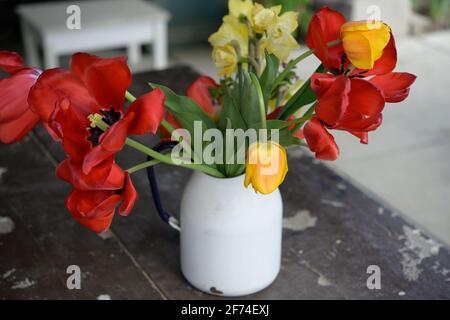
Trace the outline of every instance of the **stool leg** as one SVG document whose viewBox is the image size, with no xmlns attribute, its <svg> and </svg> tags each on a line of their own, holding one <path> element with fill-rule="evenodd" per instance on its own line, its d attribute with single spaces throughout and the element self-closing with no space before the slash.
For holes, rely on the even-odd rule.
<svg viewBox="0 0 450 320">
<path fill-rule="evenodd" d="M 23 42 L 24 47 L 25 51 L 25 58 L 28 66 L 42 67 L 39 61 L 38 50 L 38 45 L 36 40 L 32 29 L 27 22 L 22 19 L 21 22 L 21 26 Z"/>
<path fill-rule="evenodd" d="M 127 48 L 128 60 L 130 64 L 131 67 L 135 67 L 142 59 L 142 55 L 141 48 L 139 43 L 130 43 Z"/>
<path fill-rule="evenodd" d="M 168 63 L 168 43 L 167 24 L 166 20 L 155 24 L 155 34 L 153 48 L 153 53 L 154 69 L 163 69 L 167 67 Z"/>
</svg>

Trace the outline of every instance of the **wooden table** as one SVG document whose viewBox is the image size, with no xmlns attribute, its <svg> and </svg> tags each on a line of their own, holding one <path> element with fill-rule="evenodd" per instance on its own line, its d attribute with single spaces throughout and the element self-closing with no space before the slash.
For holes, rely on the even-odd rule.
<svg viewBox="0 0 450 320">
<path fill-rule="evenodd" d="M 141 196 L 132 214 L 128 218 L 116 217 L 109 235 L 99 237 L 76 223 L 64 207 L 64 198 L 71 187 L 54 176 L 54 167 L 63 158 L 59 146 L 50 140 L 41 127 L 17 145 L 0 145 L 0 205 L 0 299 L 95 299 L 100 296 L 113 299 L 215 299 L 192 288 L 182 277 L 179 267 L 179 235 L 160 220 L 153 206 L 145 173 L 137 174 L 133 179 Z M 290 172 L 282 187 L 285 209 L 282 268 L 280 275 L 271 287 L 247 298 L 254 299 L 417 299 L 421 298 L 450 299 L 450 250 L 435 240 L 371 195 L 362 191 L 302 151 L 294 150 L 290 155 Z M 178 67 L 169 70 L 136 75 L 132 92 L 139 95 L 147 90 L 147 82 L 158 82 L 172 87 L 182 94 L 197 74 L 187 67 Z M 158 171 L 162 195 L 173 211 L 177 211 L 181 193 L 190 171 L 161 165 Z M 78 265 L 82 272 L 81 290 L 67 290 L 68 265 Z M 369 266 L 379 266 L 381 273 L 381 290 L 369 290 L 367 285 Z M 118 160 L 126 167 L 143 159 L 141 155 L 130 150 Z M 151 145 L 155 140 L 147 136 L 142 141 Z"/>
<path fill-rule="evenodd" d="M 170 13 L 156 5 L 142 0 L 93 0 L 89 1 L 76 1 L 37 3 L 20 5 L 17 11 L 20 17 L 24 44 L 28 65 L 41 66 L 38 58 L 39 46 L 42 46 L 44 67 L 49 68 L 58 66 L 58 56 L 67 55 L 80 51 L 89 51 L 109 49 L 126 48 L 130 64 L 133 66 L 141 62 L 142 57 L 141 46 L 145 44 L 151 44 L 153 49 L 153 68 L 158 69 L 166 68 L 168 63 L 168 56 L 167 49 L 168 43 L 167 26 L 170 19 Z"/>
</svg>

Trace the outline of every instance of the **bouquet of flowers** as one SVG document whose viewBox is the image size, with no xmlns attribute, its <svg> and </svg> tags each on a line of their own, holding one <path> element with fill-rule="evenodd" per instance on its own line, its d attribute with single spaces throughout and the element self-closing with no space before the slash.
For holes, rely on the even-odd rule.
<svg viewBox="0 0 450 320">
<path fill-rule="evenodd" d="M 300 46 L 292 34 L 298 27 L 298 17 L 296 12 L 283 12 L 281 6 L 267 8 L 250 0 L 229 0 L 229 14 L 223 18 L 223 25 L 208 39 L 213 47 L 212 57 L 221 78 L 220 83 L 207 76 L 199 77 L 189 88 L 186 96 L 177 95 L 168 88 L 157 84 L 149 84 L 149 92 L 137 98 L 127 91 L 131 84 L 131 76 L 125 57 L 102 58 L 85 53 L 77 53 L 72 56 L 69 70 L 58 68 L 43 71 L 26 65 L 16 52 L 0 51 L 0 68 L 10 75 L 0 81 L 0 140 L 4 143 L 16 143 L 41 122 L 53 138 L 60 143 L 67 157 L 57 168 L 56 176 L 74 186 L 66 200 L 66 207 L 78 222 L 96 232 L 108 229 L 116 210 L 126 217 L 131 211 L 138 196 L 131 177 L 137 171 L 162 163 L 198 170 L 218 178 L 236 177 L 245 174 L 245 187 L 252 186 L 257 193 L 270 194 L 282 183 L 288 170 L 286 147 L 307 146 L 319 160 L 337 160 L 339 148 L 330 132 L 342 129 L 367 144 L 369 140 L 369 133 L 381 127 L 384 104 L 402 102 L 407 96 L 416 76 L 395 71 L 397 55 L 394 37 L 389 26 L 380 21 L 347 22 L 343 15 L 325 6 L 313 16 L 307 34 L 307 51 L 291 60 L 292 52 Z M 162 140 L 175 140 L 176 146 L 171 153 L 158 152 L 128 136 L 158 134 Z M 152 159 L 125 170 L 116 163 L 115 157 L 126 145 Z M 314 54 L 321 62 L 316 71 L 309 79 L 301 80 L 294 71 L 302 61 Z"/>
</svg>

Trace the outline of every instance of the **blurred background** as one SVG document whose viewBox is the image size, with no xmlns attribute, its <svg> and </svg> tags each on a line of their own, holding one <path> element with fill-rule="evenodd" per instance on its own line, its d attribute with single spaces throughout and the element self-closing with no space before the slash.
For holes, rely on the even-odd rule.
<svg viewBox="0 0 450 320">
<path fill-rule="evenodd" d="M 450 80 L 446 73 L 450 71 L 450 0 L 270 0 L 262 1 L 268 5 L 282 4 L 285 10 L 298 10 L 300 14 L 300 30 L 296 36 L 301 44 L 314 10 L 325 4 L 344 13 L 351 20 L 364 20 L 376 14 L 391 25 L 396 36 L 399 58 L 398 70 L 416 74 L 418 79 L 412 90 L 410 98 L 402 104 L 386 106 L 384 127 L 372 134 L 369 146 L 360 145 L 358 141 L 346 134 L 336 133 L 337 141 L 341 148 L 341 157 L 337 162 L 327 164 L 376 197 L 381 197 L 400 213 L 404 214 L 450 245 Z M 81 2 L 53 0 L 45 5 L 36 0 L 0 0 L 0 50 L 14 50 L 26 55 L 24 43 L 28 46 L 27 58 L 37 64 L 66 65 L 72 49 L 86 44 L 87 51 L 103 55 L 129 54 L 133 56 L 132 70 L 136 72 L 178 64 L 189 65 L 201 73 L 217 77 L 216 71 L 211 61 L 207 37 L 218 28 L 227 9 L 226 0 L 141 0 L 157 6 L 149 7 L 151 18 L 144 14 L 143 6 L 133 9 L 136 1 L 101 0 L 100 11 L 86 5 L 99 2 L 87 0 Z M 65 25 L 68 14 L 65 10 L 69 4 L 81 4 L 81 30 L 69 30 Z M 308 78 L 319 62 L 312 56 L 297 71 L 301 77 Z M 56 42 L 44 40 L 47 35 L 51 39 L 66 39 L 63 54 L 55 55 Z M 147 30 L 160 37 L 152 37 L 147 44 L 134 36 L 142 32 L 144 39 Z M 119 42 L 112 44 L 122 36 L 136 41 L 125 45 Z M 90 43 L 86 43 L 88 36 L 75 37 L 76 33 L 84 31 L 92 38 Z M 159 43 L 158 60 L 152 53 Z M 160 30 L 155 28 L 152 23 L 161 20 Z M 166 36 L 164 27 L 168 22 L 168 31 Z M 52 6 L 56 5 L 58 9 L 51 11 Z M 150 29 L 139 27 L 148 24 Z M 304 45 L 295 55 L 304 50 Z M 97 29 L 103 33 L 96 34 Z"/>
</svg>

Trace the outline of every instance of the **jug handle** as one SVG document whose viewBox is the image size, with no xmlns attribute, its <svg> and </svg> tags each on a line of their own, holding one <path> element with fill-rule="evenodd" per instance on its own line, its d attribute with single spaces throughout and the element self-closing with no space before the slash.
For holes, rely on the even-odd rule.
<svg viewBox="0 0 450 320">
<path fill-rule="evenodd" d="M 180 224 L 178 219 L 171 214 L 163 207 L 154 169 L 153 167 L 149 167 L 146 169 L 151 191 L 154 204 L 157 211 L 161 219 L 167 224 L 177 231 L 181 230 Z M 152 148 L 152 149 L 159 152 L 170 150 L 176 146 L 179 143 L 175 141 L 162 141 Z M 148 155 L 147 160 L 148 162 L 154 159 Z"/>
</svg>

